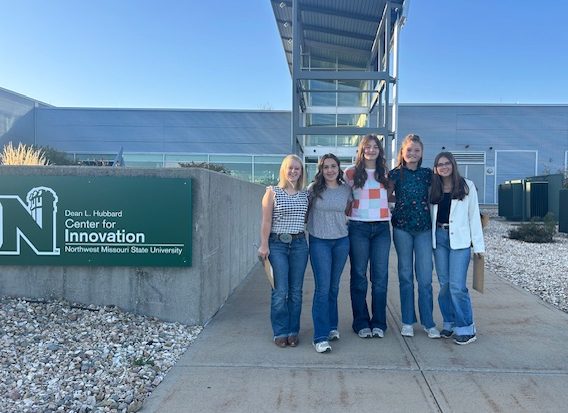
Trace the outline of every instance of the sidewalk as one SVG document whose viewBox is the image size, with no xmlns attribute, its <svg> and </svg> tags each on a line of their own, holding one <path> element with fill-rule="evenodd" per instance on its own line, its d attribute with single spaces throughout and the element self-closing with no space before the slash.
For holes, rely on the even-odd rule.
<svg viewBox="0 0 568 413">
<path fill-rule="evenodd" d="M 340 294 L 340 340 L 332 343 L 333 351 L 327 354 L 317 354 L 312 346 L 311 300 L 313 292 L 313 277 L 309 263 L 304 286 L 304 300 L 299 347 L 279 349 L 273 344 L 269 319 L 270 291 L 260 264 L 231 297 L 146 402 L 142 412 L 339 412 L 359 411 L 396 412 L 566 412 L 568 400 L 568 314 L 543 303 L 540 299 L 487 272 L 484 295 L 471 289 L 478 340 L 468 346 L 459 346 L 447 339 L 429 340 L 419 324 L 415 324 L 415 338 L 403 338 L 400 334 L 400 309 L 395 255 L 391 250 L 388 308 L 388 329 L 384 338 L 360 339 L 351 329 L 351 314 L 349 292 L 349 262 L 343 273 Z M 435 301 L 434 317 L 441 329 L 441 317 Z M 437 296 L 437 280 L 433 287 Z"/>
</svg>

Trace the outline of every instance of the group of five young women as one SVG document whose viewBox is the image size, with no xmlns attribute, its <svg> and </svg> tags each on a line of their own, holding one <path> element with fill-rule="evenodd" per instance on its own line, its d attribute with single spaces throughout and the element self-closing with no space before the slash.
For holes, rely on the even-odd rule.
<svg viewBox="0 0 568 413">
<path fill-rule="evenodd" d="M 355 164 L 343 172 L 338 158 L 332 154 L 324 155 L 320 160 L 314 182 L 303 190 L 304 171 L 301 159 L 291 154 L 282 161 L 279 185 L 268 187 L 262 201 L 261 241 L 258 253 L 260 260 L 269 259 L 273 268 L 275 284 L 271 298 L 271 320 L 275 345 L 282 347 L 298 345 L 304 274 L 309 255 L 314 275 L 315 287 L 312 309 L 314 327 L 313 344 L 318 354 L 331 351 L 330 341 L 339 339 L 337 301 L 341 274 L 348 256 L 350 260 L 350 291 L 353 316 L 352 328 L 360 338 L 383 337 L 387 328 L 386 315 L 389 253 L 391 242 L 390 222 L 393 228 L 392 236 L 397 254 L 403 336 L 414 336 L 413 324 L 417 322 L 415 310 L 414 278 L 418 286 L 418 309 L 421 323 L 429 338 L 452 337 L 457 344 L 468 344 L 476 340 L 471 302 L 466 283 L 471 247 L 476 255 L 485 252 L 476 190 L 472 182 L 460 176 L 456 162 L 451 152 L 442 152 L 436 156 L 433 171 L 422 166 L 423 144 L 418 136 L 410 134 L 402 142 L 395 170 L 388 171 L 381 142 L 376 135 L 366 135 L 359 144 Z M 438 300 L 443 319 L 443 330 L 439 332 L 433 319 L 432 255 L 440 285 Z M 371 287 L 371 312 L 367 306 L 368 270 Z M 305 228 L 309 235 L 309 244 L 305 237 Z M 393 201 L 392 213 L 388 203 Z"/>
</svg>

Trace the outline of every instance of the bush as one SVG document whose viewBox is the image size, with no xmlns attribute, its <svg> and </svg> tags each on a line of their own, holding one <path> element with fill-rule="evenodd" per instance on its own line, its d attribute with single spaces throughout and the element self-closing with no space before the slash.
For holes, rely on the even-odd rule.
<svg viewBox="0 0 568 413">
<path fill-rule="evenodd" d="M 231 171 L 228 169 L 223 165 L 211 163 L 203 162 L 189 162 L 185 163 L 186 162 L 178 164 L 182 167 L 189 168 L 201 168 L 210 170 L 226 174 L 231 175 Z"/>
<path fill-rule="evenodd" d="M 528 223 L 521 224 L 516 228 L 510 229 L 507 236 L 511 239 L 519 240 L 532 243 L 547 243 L 554 242 L 553 238 L 556 232 L 556 220 L 553 213 L 549 213 L 544 217 L 543 222 L 538 222 L 535 217 Z"/>
<path fill-rule="evenodd" d="M 12 142 L 10 142 L 4 146 L 3 151 L 0 155 L 0 164 L 7 165 L 46 165 L 49 163 L 45 156 L 43 149 L 37 149 L 32 146 L 28 146 L 21 143 L 16 147 L 13 146 Z"/>
<path fill-rule="evenodd" d="M 42 150 L 46 159 L 50 165 L 77 165 L 77 162 L 72 159 L 67 153 L 57 150 L 48 146 L 44 147 L 37 147 Z"/>
</svg>

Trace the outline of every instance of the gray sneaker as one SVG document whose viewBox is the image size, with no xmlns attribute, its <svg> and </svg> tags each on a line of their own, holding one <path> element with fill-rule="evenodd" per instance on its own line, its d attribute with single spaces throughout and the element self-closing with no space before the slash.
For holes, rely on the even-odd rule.
<svg viewBox="0 0 568 413">
<path fill-rule="evenodd" d="M 359 329 L 358 336 L 361 338 L 372 338 L 373 335 L 371 329 L 369 328 L 364 328 L 360 330 Z"/>
<path fill-rule="evenodd" d="M 331 341 L 339 340 L 340 336 L 338 330 L 331 330 L 328 337 L 328 340 Z"/>
<path fill-rule="evenodd" d="M 414 330 L 412 325 L 404 324 L 403 325 L 401 331 L 401 335 L 407 337 L 413 337 L 414 335 Z"/>
<path fill-rule="evenodd" d="M 424 326 L 424 330 L 428 335 L 428 337 L 433 339 L 437 339 L 441 337 L 440 333 L 437 329 L 436 327 L 426 328 Z"/>
<path fill-rule="evenodd" d="M 372 329 L 372 335 L 373 337 L 384 338 L 384 331 L 381 329 L 376 327 Z"/>
<path fill-rule="evenodd" d="M 323 342 L 314 343 L 313 345 L 317 353 L 324 353 L 331 352 L 332 348 L 331 347 L 327 341 L 323 341 Z"/>
</svg>

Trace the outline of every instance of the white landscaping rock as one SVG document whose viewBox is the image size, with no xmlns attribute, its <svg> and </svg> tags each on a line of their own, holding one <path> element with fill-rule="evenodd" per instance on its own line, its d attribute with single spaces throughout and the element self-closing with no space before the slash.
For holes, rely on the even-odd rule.
<svg viewBox="0 0 568 413">
<path fill-rule="evenodd" d="M 162 322 L 152 317 L 146 317 L 123 312 L 115 307 L 105 307 L 74 305 L 63 301 L 39 302 L 5 298 L 0 300 L 0 412 L 73 411 L 138 411 L 146 398 L 163 379 L 165 375 L 201 331 L 202 327 Z"/>
</svg>

